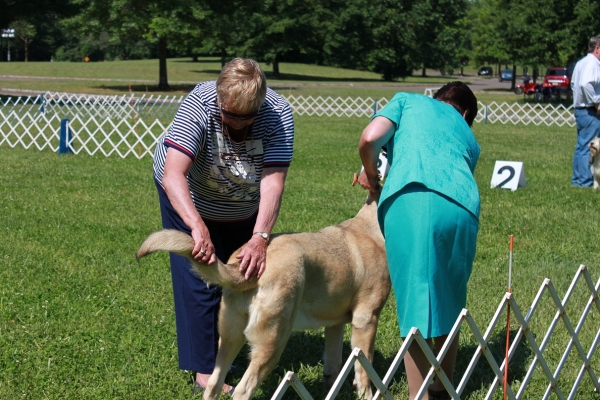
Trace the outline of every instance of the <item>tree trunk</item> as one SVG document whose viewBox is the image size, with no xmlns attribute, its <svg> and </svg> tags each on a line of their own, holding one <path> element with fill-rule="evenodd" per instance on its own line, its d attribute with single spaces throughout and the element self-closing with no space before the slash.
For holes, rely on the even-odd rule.
<svg viewBox="0 0 600 400">
<path fill-rule="evenodd" d="M 24 61 L 27 62 L 28 62 L 28 45 L 30 44 L 31 40 L 26 40 L 28 39 L 24 40 Z"/>
<path fill-rule="evenodd" d="M 198 62 L 198 55 L 193 55 L 192 58 L 192 62 Z"/>
<path fill-rule="evenodd" d="M 423 66 L 422 71 L 422 77 L 426 77 L 426 68 L 427 67 Z"/>
<path fill-rule="evenodd" d="M 160 37 L 158 42 L 159 50 L 158 48 L 159 58 L 159 79 L 158 90 L 171 90 L 168 83 L 167 72 L 167 39 L 164 37 Z"/>
<path fill-rule="evenodd" d="M 275 79 L 279 79 L 280 75 L 279 64 L 278 54 L 277 56 L 276 54 L 272 62 L 273 66 L 273 78 Z"/>
<path fill-rule="evenodd" d="M 511 91 L 514 91 L 516 87 L 516 66 L 514 63 L 512 67 L 513 71 L 513 72 L 511 84 Z"/>
<path fill-rule="evenodd" d="M 225 49 L 221 49 L 221 68 L 223 68 L 225 66 L 226 62 L 226 53 Z"/>
</svg>

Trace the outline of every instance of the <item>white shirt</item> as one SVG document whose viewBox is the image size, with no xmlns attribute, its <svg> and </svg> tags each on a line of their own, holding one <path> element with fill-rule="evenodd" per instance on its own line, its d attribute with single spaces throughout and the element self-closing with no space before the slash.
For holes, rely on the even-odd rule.
<svg viewBox="0 0 600 400">
<path fill-rule="evenodd" d="M 600 61 L 592 53 L 588 53 L 585 57 L 578 61 L 573 72 L 571 83 L 573 94 L 574 107 L 578 108 L 587 107 L 591 107 L 600 102 Z"/>
</svg>

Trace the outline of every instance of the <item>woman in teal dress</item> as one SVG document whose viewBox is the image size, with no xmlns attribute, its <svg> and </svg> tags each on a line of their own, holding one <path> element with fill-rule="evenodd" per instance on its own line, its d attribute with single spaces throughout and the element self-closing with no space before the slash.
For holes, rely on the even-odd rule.
<svg viewBox="0 0 600 400">
<path fill-rule="evenodd" d="M 452 82 L 442 87 L 432 98 L 417 94 L 399 93 L 380 111 L 373 118 L 361 135 L 359 150 L 364 167 L 358 181 L 364 188 L 373 191 L 378 191 L 377 163 L 380 150 L 386 145 L 390 170 L 382 190 L 378 210 L 379 223 L 385 238 L 389 269 L 397 304 L 397 311 L 401 337 L 405 338 L 412 327 L 417 327 L 430 346 L 441 349 L 462 309 L 466 306 L 467 283 L 471 272 L 476 246 L 480 205 L 479 193 L 473 174 L 480 152 L 480 148 L 470 128 L 477 114 L 477 99 L 467 85 L 460 82 Z M 430 365 L 419 346 L 414 341 L 409 348 L 405 361 L 410 397 L 414 398 L 422 385 Z M 452 384 L 458 343 L 457 335 L 441 365 Z M 428 389 L 428 394 L 434 397 L 449 397 L 440 381 L 436 380 Z"/>
</svg>

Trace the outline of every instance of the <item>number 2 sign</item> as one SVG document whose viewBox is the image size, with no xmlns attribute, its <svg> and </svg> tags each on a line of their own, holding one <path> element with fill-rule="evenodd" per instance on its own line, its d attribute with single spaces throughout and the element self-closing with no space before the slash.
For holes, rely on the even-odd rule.
<svg viewBox="0 0 600 400">
<path fill-rule="evenodd" d="M 496 188 L 509 189 L 513 191 L 516 191 L 518 187 L 526 187 L 526 182 L 523 164 L 522 162 L 496 161 L 491 181 L 491 188 Z"/>
</svg>

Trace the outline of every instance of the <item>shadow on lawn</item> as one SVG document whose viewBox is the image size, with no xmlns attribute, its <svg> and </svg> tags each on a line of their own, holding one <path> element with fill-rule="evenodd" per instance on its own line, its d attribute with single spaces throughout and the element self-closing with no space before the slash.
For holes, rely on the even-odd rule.
<svg viewBox="0 0 600 400">
<path fill-rule="evenodd" d="M 254 398 L 259 399 L 270 399 L 285 375 L 289 370 L 297 373 L 306 366 L 312 368 L 316 367 L 317 376 L 305 378 L 301 381 L 313 398 L 323 398 L 327 396 L 327 391 L 322 381 L 322 369 L 325 341 L 321 331 L 312 332 L 294 332 L 289 340 L 278 364 L 263 382 Z M 248 358 L 249 349 L 246 345 L 238 355 L 234 363 L 239 368 L 231 376 L 230 380 L 238 383 L 249 363 Z M 344 382 L 341 389 L 335 399 L 357 399 L 357 393 L 353 385 L 354 369 L 352 370 Z M 395 354 L 389 359 L 376 350 L 374 356 L 374 367 L 382 379 L 392 361 Z M 342 366 L 346 362 L 352 350 L 349 341 L 345 340 L 343 345 Z M 298 397 L 294 389 L 289 386 L 283 399 L 297 399 Z M 404 368 L 400 367 L 392 384 L 402 376 L 404 376 Z"/>
<path fill-rule="evenodd" d="M 516 391 L 513 385 L 516 382 L 522 382 L 527 372 L 528 365 L 531 361 L 532 351 L 526 340 L 523 336 L 509 364 L 509 369 L 508 384 Z M 482 353 L 463 393 L 463 397 L 467 397 L 472 393 L 476 391 L 482 391 L 482 387 L 487 391 L 495 379 L 495 375 L 487 360 Z M 455 373 L 455 382 L 457 385 L 462 378 L 473 356 L 477 350 L 477 345 L 473 344 L 466 347 L 460 347 L 457 359 Z M 503 329 L 493 334 L 488 346 L 499 368 L 500 368 L 505 356 L 505 350 L 506 330 Z M 511 346 L 518 331 L 516 329 L 510 331 L 510 340 Z M 495 392 L 502 393 L 503 384 L 501 379 Z"/>
<path fill-rule="evenodd" d="M 376 83 L 385 82 L 381 79 L 359 78 L 354 77 L 352 78 L 345 78 L 329 77 L 306 75 L 286 73 L 280 73 L 278 78 L 274 78 L 272 71 L 264 71 L 267 81 L 271 80 L 286 81 L 303 81 L 326 82 L 339 82 Z M 216 79 L 220 72 L 220 70 L 208 70 L 194 70 L 189 72 L 205 74 L 214 74 Z"/>
<path fill-rule="evenodd" d="M 322 366 L 325 341 L 323 335 L 309 332 L 294 332 L 290 338 L 279 362 L 272 372 L 268 375 L 255 396 L 258 399 L 269 399 L 277 388 L 288 370 L 298 373 L 305 366 L 313 368 L 318 365 L 317 372 L 318 376 L 303 378 L 302 383 L 314 398 L 323 398 L 328 394 L 322 382 Z M 477 365 L 468 382 L 462 397 L 466 398 L 475 392 L 487 391 L 494 380 L 495 376 L 483 354 L 478 361 Z M 526 374 L 532 351 L 525 339 L 522 339 L 509 365 L 509 385 L 522 381 Z M 455 383 L 458 384 L 477 349 L 477 345 L 470 345 L 466 347 L 460 347 L 456 364 Z M 505 352 L 505 329 L 494 334 L 488 345 L 499 367 L 503 361 Z M 239 369 L 231 374 L 229 380 L 238 383 L 248 365 L 248 348 L 246 345 L 237 357 L 234 363 Z M 374 357 L 374 367 L 382 380 L 391 365 L 396 353 L 386 357 L 376 350 Z M 336 398 L 343 399 L 356 399 L 356 391 L 352 384 L 354 373 L 353 368 Z M 405 370 L 402 363 L 393 378 L 390 386 L 405 380 Z M 343 352 L 343 364 L 347 360 L 352 350 L 349 341 L 344 341 Z M 297 394 L 290 386 L 286 392 L 284 399 L 297 398 Z M 511 344 L 516 334 L 518 330 L 511 330 Z M 495 391 L 502 391 L 502 380 Z"/>
<path fill-rule="evenodd" d="M 133 84 L 135 85 L 102 85 L 92 87 L 98 89 L 108 90 L 125 93 L 132 92 L 139 96 L 145 94 L 152 95 L 168 93 L 171 94 L 188 94 L 195 86 L 195 84 L 170 84 L 170 89 L 167 91 L 159 89 L 157 85 Z"/>
</svg>

